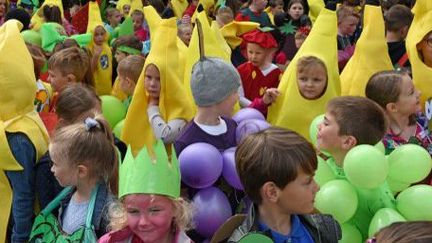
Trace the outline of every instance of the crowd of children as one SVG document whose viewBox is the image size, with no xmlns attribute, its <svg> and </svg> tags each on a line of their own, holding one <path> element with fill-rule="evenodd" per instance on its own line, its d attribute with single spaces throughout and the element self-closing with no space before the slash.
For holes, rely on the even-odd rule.
<svg viewBox="0 0 432 243">
<path fill-rule="evenodd" d="M 360 1 L 350 0 L 218 0 L 118 1 L 0 0 L 0 230 L 0 242 L 100 242 L 104 243 L 211 242 L 347 242 L 346 222 L 316 209 L 315 198 L 320 188 L 314 178 L 324 162 L 335 180 L 350 180 L 344 166 L 347 155 L 357 146 L 383 144 L 386 156 L 406 144 L 416 144 L 432 155 L 432 137 L 429 126 L 432 119 L 432 93 L 429 80 L 432 75 L 432 7 L 427 0 Z M 236 146 L 234 169 L 242 188 L 233 187 L 222 172 L 214 184 L 229 201 L 231 217 L 217 230 L 204 234 L 198 230 L 195 203 L 203 188 L 193 188 L 182 182 L 182 152 L 197 143 L 208 143 L 223 155 L 223 167 L 227 166 L 224 152 Z M 349 224 L 358 231 L 360 242 L 431 242 L 431 215 L 404 223 L 386 222 L 374 233 L 368 228 L 373 209 L 361 204 Z M 388 48 L 374 57 L 359 40 L 371 31 L 364 17 L 376 7 L 385 24 L 385 38 L 370 40 L 370 45 L 382 44 Z M 354 57 L 362 60 L 360 70 L 374 70 L 372 75 L 363 78 L 366 89 L 357 91 L 364 96 L 341 96 L 341 90 L 358 87 L 349 82 L 341 82 L 344 72 L 350 71 Z M 269 123 L 246 137 L 233 113 L 245 108 L 255 110 L 254 118 L 266 119 Z M 114 112 L 102 102 L 109 95 L 127 111 L 118 124 L 111 124 L 107 114 Z M 432 203 L 432 161 L 427 176 L 417 182 L 431 192 L 427 197 Z M 384 65 L 383 61 L 391 61 L 393 71 Z M 319 124 L 313 119 L 322 114 L 324 119 Z M 358 188 L 359 198 L 368 193 Z M 196 157 L 211 156 L 198 151 Z"/>
</svg>

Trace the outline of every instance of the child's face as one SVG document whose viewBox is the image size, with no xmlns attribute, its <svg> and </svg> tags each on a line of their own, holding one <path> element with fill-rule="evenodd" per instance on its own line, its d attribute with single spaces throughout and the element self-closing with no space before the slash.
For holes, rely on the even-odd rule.
<svg viewBox="0 0 432 243">
<path fill-rule="evenodd" d="M 359 19 L 353 16 L 348 16 L 340 21 L 338 24 L 339 33 L 342 35 L 347 36 L 353 35 L 355 31 L 359 21 Z"/>
<path fill-rule="evenodd" d="M 134 14 L 132 17 L 133 22 L 134 26 L 134 29 L 135 31 L 141 28 L 142 28 L 143 21 L 143 17 L 140 15 Z"/>
<path fill-rule="evenodd" d="M 125 6 L 124 4 L 122 8 L 124 16 L 128 16 L 130 11 L 131 6 L 129 4 L 125 4 Z"/>
<path fill-rule="evenodd" d="M 127 54 L 119 50 L 116 50 L 115 55 L 115 56 L 117 63 L 120 63 L 120 61 L 127 57 Z"/>
<path fill-rule="evenodd" d="M 148 65 L 145 71 L 145 78 L 144 82 L 145 88 L 151 98 L 158 99 L 159 99 L 161 87 L 160 78 L 160 74 L 158 69 L 155 65 L 149 64 L 151 65 Z"/>
<path fill-rule="evenodd" d="M 319 189 L 319 187 L 315 181 L 312 174 L 307 174 L 301 169 L 299 168 L 297 178 L 286 185 L 281 191 L 279 199 L 279 204 L 283 212 L 290 214 L 307 214 L 311 213 L 314 209 L 314 202 L 315 196 Z"/>
<path fill-rule="evenodd" d="M 247 46 L 247 51 L 248 61 L 249 61 L 255 66 L 260 68 L 264 67 L 267 63 L 267 50 L 257 44 L 253 43 L 248 43 Z"/>
<path fill-rule="evenodd" d="M 301 3 L 295 3 L 293 4 L 292 4 L 288 11 L 288 13 L 291 17 L 293 20 L 297 20 L 303 15 L 304 11 L 303 7 Z"/>
<path fill-rule="evenodd" d="M 118 26 L 121 21 L 122 16 L 120 12 L 119 11 L 115 11 L 110 17 L 108 20 L 110 24 L 113 28 Z"/>
<path fill-rule="evenodd" d="M 305 68 L 300 72 L 297 73 L 297 81 L 300 93 L 305 99 L 312 100 L 317 99 L 322 96 L 326 88 L 327 84 L 327 73 L 325 69 L 321 65 L 317 64 L 311 64 L 309 67 Z"/>
<path fill-rule="evenodd" d="M 70 81 L 67 76 L 68 75 L 63 75 L 61 71 L 59 69 L 53 68 L 55 69 L 49 69 L 48 72 L 49 76 L 48 77 L 48 82 L 52 84 L 51 85 L 54 91 L 56 92 L 60 92 L 67 86 Z"/>
<path fill-rule="evenodd" d="M 124 75 L 119 73 L 118 78 L 119 76 L 120 88 L 123 92 L 129 96 L 133 94 L 135 87 L 134 83 L 128 78 Z"/>
<path fill-rule="evenodd" d="M 432 68 L 432 33 L 431 31 L 417 46 L 417 48 L 421 55 L 425 64 Z"/>
<path fill-rule="evenodd" d="M 296 38 L 295 41 L 296 48 L 299 49 L 304 42 L 305 40 L 305 38 Z"/>
<path fill-rule="evenodd" d="M 397 113 L 407 117 L 420 111 L 421 111 L 420 99 L 420 95 L 419 91 L 415 88 L 413 83 L 411 79 L 408 75 L 404 75 L 402 81 L 400 89 L 400 94 L 397 102 L 395 102 L 397 110 Z"/>
<path fill-rule="evenodd" d="M 273 9 L 272 7 L 272 11 L 271 9 L 273 15 L 277 15 L 276 14 L 284 12 L 283 7 L 283 5 L 276 5 Z"/>
<path fill-rule="evenodd" d="M 106 32 L 104 28 L 102 26 L 98 26 L 98 28 L 97 26 L 94 32 L 94 41 L 96 45 L 102 45 L 105 41 L 105 36 Z"/>
<path fill-rule="evenodd" d="M 256 10 L 259 12 L 263 11 L 266 7 L 268 2 L 267 0 L 253 0 L 253 2 L 255 5 Z"/>
<path fill-rule="evenodd" d="M 235 92 L 234 92 L 224 100 L 218 104 L 216 105 L 218 106 L 217 109 L 218 110 L 220 115 L 223 116 L 227 117 L 231 117 L 234 111 L 234 107 L 236 103 L 237 103 L 239 98 L 238 93 L 236 90 Z"/>
<path fill-rule="evenodd" d="M 63 158 L 59 158 L 51 156 L 51 158 L 53 162 L 52 164 L 51 171 L 54 175 L 56 179 L 62 187 L 69 186 L 76 186 L 78 181 L 78 167 L 74 166 L 74 167 L 69 165 Z"/>
<path fill-rule="evenodd" d="M 184 28 L 182 31 L 182 33 L 180 37 L 181 40 L 188 46 L 190 42 L 192 31 L 190 28 Z"/>
<path fill-rule="evenodd" d="M 128 225 L 132 232 L 144 242 L 165 242 L 171 231 L 172 222 L 174 217 L 174 207 L 172 201 L 166 197 L 157 195 L 139 194 L 132 194 L 126 196 L 123 203 L 127 213 L 127 217 Z"/>
<path fill-rule="evenodd" d="M 317 145 L 318 149 L 327 151 L 332 154 L 335 151 L 340 151 L 342 148 L 342 138 L 339 134 L 340 127 L 335 118 L 331 113 L 327 111 L 323 121 L 318 127 L 317 141 Z"/>
</svg>

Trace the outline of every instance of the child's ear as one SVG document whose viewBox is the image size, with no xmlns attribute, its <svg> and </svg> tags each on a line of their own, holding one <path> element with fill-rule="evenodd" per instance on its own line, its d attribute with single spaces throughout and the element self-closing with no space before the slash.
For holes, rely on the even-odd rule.
<svg viewBox="0 0 432 243">
<path fill-rule="evenodd" d="M 386 111 L 391 113 L 396 112 L 397 112 L 397 107 L 396 103 L 392 102 L 391 102 L 387 104 L 386 107 Z"/>
<path fill-rule="evenodd" d="M 345 135 L 347 136 L 344 136 L 342 143 L 342 149 L 343 149 L 347 151 L 351 149 L 352 148 L 357 145 L 357 140 L 354 136 L 350 135 Z"/>
<path fill-rule="evenodd" d="M 66 77 L 68 81 L 68 82 L 73 83 L 77 82 L 76 78 L 74 74 L 67 74 Z"/>
<path fill-rule="evenodd" d="M 264 183 L 262 187 L 261 188 L 261 192 L 262 198 L 266 200 L 274 203 L 277 202 L 277 201 L 279 197 L 279 192 L 280 190 L 274 182 L 269 182 L 271 181 Z"/>
<path fill-rule="evenodd" d="M 78 175 L 80 178 L 84 178 L 88 176 L 89 172 L 87 167 L 83 165 L 78 165 Z"/>
</svg>

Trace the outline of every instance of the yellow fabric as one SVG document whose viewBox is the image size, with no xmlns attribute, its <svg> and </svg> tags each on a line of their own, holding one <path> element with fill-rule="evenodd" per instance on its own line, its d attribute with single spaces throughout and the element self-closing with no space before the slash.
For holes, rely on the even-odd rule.
<svg viewBox="0 0 432 243">
<path fill-rule="evenodd" d="M 218 57 L 230 62 L 230 56 L 226 54 L 223 50 L 222 46 L 218 41 L 207 19 L 205 11 L 198 13 L 197 18 L 200 20 L 203 32 L 203 39 L 205 52 L 205 56 L 212 57 Z M 183 83 L 184 87 L 186 91 L 186 98 L 194 104 L 194 100 L 192 94 L 190 86 L 190 82 L 192 69 L 194 64 L 198 61 L 200 56 L 199 47 L 199 41 L 198 32 L 197 28 L 194 28 L 189 45 L 186 56 L 188 57 L 186 61 L 185 68 Z M 193 113 L 195 114 L 198 108 L 194 105 L 193 108 Z"/>
<path fill-rule="evenodd" d="M 213 6 L 214 8 L 215 2 L 214 0 L 199 0 L 199 4 L 197 5 L 201 4 L 203 7 L 204 11 L 207 15 L 207 22 L 208 20 L 210 23 L 211 19 L 208 16 L 209 16 L 211 11 Z M 194 13 L 192 17 L 191 18 L 191 22 L 194 23 L 199 13 L 198 12 L 198 8 L 197 8 Z"/>
<path fill-rule="evenodd" d="M 181 19 L 183 16 L 184 11 L 187 9 L 188 5 L 188 1 L 186 0 L 171 0 L 171 5 L 173 10 L 176 17 L 176 18 Z"/>
<path fill-rule="evenodd" d="M 424 37 L 428 33 L 432 30 L 432 1 L 428 0 L 417 0 L 416 4 L 413 9 L 414 18 L 406 39 L 406 47 L 412 69 L 413 81 L 416 88 L 421 91 L 421 97 L 420 97 L 422 108 L 429 108 L 425 112 L 429 119 L 431 118 L 430 114 L 432 110 L 432 102 L 428 102 L 428 99 L 432 98 L 432 68 L 427 66 L 421 59 L 416 46 Z"/>
<path fill-rule="evenodd" d="M 232 53 L 230 46 L 229 46 L 224 38 L 216 21 L 212 21 L 211 26 L 211 28 L 216 38 L 216 41 L 220 44 L 221 48 L 221 49 L 224 53 L 224 56 L 231 57 L 231 51 Z"/>
<path fill-rule="evenodd" d="M 309 16 L 313 24 L 315 22 L 321 11 L 324 7 L 325 5 L 323 0 L 308 0 L 309 10 Z"/>
<path fill-rule="evenodd" d="M 177 45 L 178 51 L 179 65 L 177 69 L 178 69 L 180 79 L 183 85 L 184 76 L 185 72 L 185 65 L 187 60 L 187 56 L 188 48 L 183 41 L 179 38 L 177 38 Z"/>
<path fill-rule="evenodd" d="M 274 104 L 269 107 L 268 114 L 268 120 L 271 124 L 294 130 L 310 141 L 309 134 L 309 127 L 312 120 L 317 116 L 325 112 L 326 103 L 331 99 L 340 95 L 340 82 L 338 73 L 337 58 L 337 45 L 335 36 L 337 35 L 337 22 L 336 13 L 327 9 L 323 9 L 309 35 L 300 49 L 293 59 L 284 73 L 278 88 L 281 93 Z M 328 78 L 328 83 L 325 93 L 319 98 L 315 100 L 308 100 L 303 98 L 299 91 L 297 83 L 297 62 L 300 57 L 312 55 L 320 58 L 325 64 L 327 68 Z"/>
<path fill-rule="evenodd" d="M 149 29 L 151 39 L 151 43 L 153 43 L 154 39 L 154 35 L 151 34 L 154 33 L 155 33 L 157 28 L 158 28 L 159 24 L 162 19 L 153 6 L 150 5 L 143 8 L 143 12 L 145 16 Z"/>
<path fill-rule="evenodd" d="M 222 35 L 228 44 L 231 48 L 232 49 L 234 49 L 242 43 L 242 38 L 238 37 L 240 36 L 259 27 L 259 24 L 254 22 L 244 21 L 233 21 L 221 27 L 220 31 Z"/>
<path fill-rule="evenodd" d="M 120 81 L 118 77 L 117 77 L 114 83 L 111 93 L 111 95 L 116 97 L 120 100 L 122 101 L 126 99 L 128 96 L 121 90 L 120 85 Z"/>
<path fill-rule="evenodd" d="M 136 86 L 130 106 L 127 114 L 122 132 L 122 139 L 126 144 L 130 145 L 135 156 L 143 146 L 152 146 L 156 141 L 151 125 L 147 116 L 142 114 L 146 114 L 148 98 L 144 85 L 145 71 L 148 65 L 152 64 L 156 66 L 160 73 L 160 79 L 161 87 L 159 101 L 160 116 L 166 121 L 177 119 L 183 119 L 188 121 L 193 117 L 192 110 L 192 105 L 189 100 L 185 98 L 185 91 L 183 87 L 177 71 L 178 59 L 177 39 L 175 38 L 177 34 L 176 22 L 175 18 L 161 20 L 153 38 L 160 40 L 165 40 L 152 43 L 152 47 L 146 61 Z"/>
<path fill-rule="evenodd" d="M 107 95 L 111 94 L 112 84 L 112 52 L 110 47 L 108 44 L 109 34 L 105 29 L 105 41 L 102 45 L 103 48 L 99 58 L 96 70 L 93 72 L 93 76 L 95 83 L 95 87 L 97 95 Z M 89 1 L 89 6 L 87 32 L 93 34 L 92 40 L 89 44 L 89 49 L 93 56 L 95 43 L 94 42 L 94 32 L 96 27 L 100 26 L 104 26 L 102 21 L 98 3 Z"/>
<path fill-rule="evenodd" d="M 143 5 L 141 0 L 131 0 L 131 8 L 129 14 L 130 12 L 129 16 L 134 10 L 138 10 L 142 12 L 143 10 Z"/>
<path fill-rule="evenodd" d="M 387 43 L 385 37 L 385 27 L 381 7 L 376 6 L 366 5 L 364 13 L 364 27 L 361 36 L 357 42 L 354 54 L 348 62 L 340 76 L 341 82 L 341 95 L 365 96 L 365 87 L 370 77 L 377 72 L 387 70 L 392 70 L 393 68 L 388 51 Z"/>
<path fill-rule="evenodd" d="M 37 87 L 33 67 L 33 61 L 20 34 L 22 24 L 15 20 L 9 20 L 0 27 L 0 69 L 0 90 L 2 90 L 0 97 L 0 200 L 0 242 L 5 242 L 7 225 L 11 209 L 12 197 L 12 190 L 5 174 L 5 170 L 23 170 L 14 157 L 10 149 L 5 132 L 13 133 L 20 132 L 25 134 L 30 140 L 35 147 L 38 158 L 46 152 L 48 147 L 48 134 L 38 114 L 34 109 L 34 101 L 36 94 Z"/>
<path fill-rule="evenodd" d="M 117 3 L 116 8 L 123 14 L 124 14 L 123 10 L 123 6 L 126 5 L 131 5 L 131 0 L 119 0 Z M 131 14 L 131 11 L 130 12 Z"/>
<path fill-rule="evenodd" d="M 34 13 L 31 19 L 31 21 L 32 29 L 38 32 L 41 26 L 44 22 L 43 14 L 43 10 L 44 6 L 48 5 L 49 6 L 57 6 L 60 8 L 62 20 L 64 17 L 64 12 L 62 2 L 61 0 L 46 0 L 36 12 L 37 13 Z"/>
<path fill-rule="evenodd" d="M 270 20 L 272 25 L 274 25 L 274 16 L 271 10 L 271 7 L 270 6 L 268 7 L 263 11 L 266 12 L 269 17 Z"/>
</svg>

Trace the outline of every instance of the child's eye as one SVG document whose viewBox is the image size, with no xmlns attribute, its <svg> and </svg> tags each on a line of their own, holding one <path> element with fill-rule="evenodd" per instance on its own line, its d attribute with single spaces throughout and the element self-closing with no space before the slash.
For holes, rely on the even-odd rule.
<svg viewBox="0 0 432 243">
<path fill-rule="evenodd" d="M 133 209 L 127 209 L 127 213 L 132 214 L 138 214 L 139 212 L 139 210 Z"/>
</svg>

